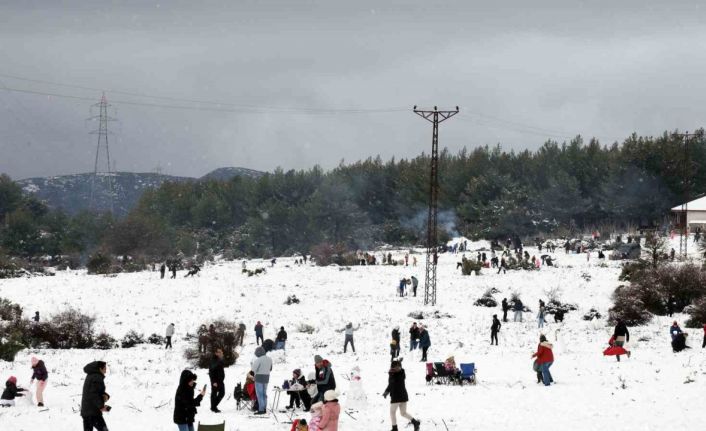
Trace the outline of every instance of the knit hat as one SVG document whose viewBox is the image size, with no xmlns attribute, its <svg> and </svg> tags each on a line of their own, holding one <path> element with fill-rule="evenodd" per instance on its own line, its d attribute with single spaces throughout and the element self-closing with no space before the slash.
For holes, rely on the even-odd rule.
<svg viewBox="0 0 706 431">
<path fill-rule="evenodd" d="M 17 382 L 17 378 L 14 376 L 10 376 L 12 377 L 9 377 L 7 381 L 13 384 L 16 384 Z"/>
<path fill-rule="evenodd" d="M 31 358 L 31 363 L 32 367 L 35 367 L 39 361 L 39 359 L 37 357 L 33 356 Z"/>
<path fill-rule="evenodd" d="M 297 376 L 301 376 L 301 369 L 298 368 L 293 370 L 293 374 Z"/>
<path fill-rule="evenodd" d="M 329 390 L 324 393 L 324 400 L 328 402 L 328 401 L 332 401 L 336 400 L 338 395 L 335 390 Z"/>
<path fill-rule="evenodd" d="M 317 355 L 319 354 L 315 355 L 314 360 L 315 363 L 323 362 L 323 358 L 319 355 Z"/>
</svg>

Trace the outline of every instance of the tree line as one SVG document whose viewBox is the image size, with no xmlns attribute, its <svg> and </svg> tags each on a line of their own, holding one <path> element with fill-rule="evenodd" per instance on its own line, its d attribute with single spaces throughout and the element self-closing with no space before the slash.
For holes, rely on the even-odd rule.
<svg viewBox="0 0 706 431">
<path fill-rule="evenodd" d="M 89 254 L 99 250 L 119 256 L 142 256 L 160 258 L 182 254 L 221 253 L 230 256 L 272 256 L 306 251 L 320 243 L 342 244 L 349 248 L 367 248 L 380 243 L 401 245 L 423 243 L 429 190 L 429 155 L 423 154 L 414 158 L 384 161 L 379 157 L 341 165 L 327 172 L 317 166 L 300 171 L 278 169 L 258 179 L 239 177 L 226 181 L 168 183 L 144 193 L 136 207 L 124 219 L 86 212 L 70 217 L 27 196 L 6 176 L 0 177 L 0 253 L 27 257 L 45 255 Z M 440 236 L 459 235 L 485 239 L 566 234 L 596 229 L 620 229 L 664 223 L 671 207 L 682 203 L 689 189 L 691 198 L 706 194 L 706 141 L 701 128 L 689 144 L 690 175 L 685 178 L 685 149 L 678 132 L 667 132 L 657 137 L 630 136 L 621 144 L 603 145 L 595 138 L 586 143 L 580 136 L 563 143 L 548 141 L 536 151 L 505 151 L 499 146 L 462 150 L 455 154 L 445 150 L 440 153 Z"/>
</svg>

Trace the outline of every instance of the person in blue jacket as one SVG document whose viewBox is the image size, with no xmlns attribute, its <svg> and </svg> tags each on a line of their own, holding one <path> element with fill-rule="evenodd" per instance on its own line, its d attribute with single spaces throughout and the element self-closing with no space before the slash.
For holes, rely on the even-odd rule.
<svg viewBox="0 0 706 431">
<path fill-rule="evenodd" d="M 676 336 L 682 333 L 682 331 L 677 322 L 675 320 L 670 328 L 670 334 L 673 342 L 676 337 Z"/>
<path fill-rule="evenodd" d="M 419 345 L 422 349 L 422 355 L 421 362 L 427 362 L 427 351 L 431 345 L 430 338 L 429 334 L 426 328 L 422 325 L 420 325 L 419 341 Z"/>
</svg>

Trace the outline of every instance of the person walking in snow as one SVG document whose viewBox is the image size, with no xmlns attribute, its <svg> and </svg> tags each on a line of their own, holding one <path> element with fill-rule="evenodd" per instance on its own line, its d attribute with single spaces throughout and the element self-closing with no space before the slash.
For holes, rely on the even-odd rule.
<svg viewBox="0 0 706 431">
<path fill-rule="evenodd" d="M 166 329 L 165 336 L 166 342 L 165 349 L 172 349 L 172 338 L 175 332 L 175 327 L 174 323 L 170 323 L 167 327 Z"/>
<path fill-rule="evenodd" d="M 276 338 L 275 343 L 275 350 L 286 350 L 287 332 L 285 331 L 283 326 L 282 326 L 279 331 Z"/>
<path fill-rule="evenodd" d="M 388 384 L 383 394 L 384 399 L 390 394 L 390 415 L 392 428 L 391 431 L 398 431 L 397 422 L 397 411 L 399 410 L 401 416 L 409 420 L 414 427 L 414 431 L 418 431 L 420 426 L 420 421 L 416 419 L 411 415 L 406 410 L 409 399 L 405 383 L 406 375 L 400 360 L 395 360 L 391 362 L 391 367 L 388 373 Z"/>
<path fill-rule="evenodd" d="M 43 394 L 46 387 L 48 376 L 48 372 L 45 365 L 44 361 L 37 358 L 33 356 L 31 359 L 31 367 L 33 372 L 30 385 L 34 383 L 35 380 L 37 380 L 36 394 L 36 398 L 38 407 L 44 407 L 44 403 Z"/>
<path fill-rule="evenodd" d="M 422 349 L 422 355 L 421 362 L 425 362 L 427 359 L 427 351 L 431 345 L 429 333 L 423 325 L 420 325 L 419 340 L 419 345 Z"/>
<path fill-rule="evenodd" d="M 170 268 L 170 269 L 172 273 L 171 279 L 175 279 L 176 277 L 177 269 L 176 264 L 173 263 Z"/>
<path fill-rule="evenodd" d="M 204 385 L 198 396 L 194 397 L 197 376 L 189 370 L 183 370 L 180 376 L 179 384 L 176 391 L 173 416 L 173 421 L 177 426 L 179 431 L 194 431 L 194 423 L 197 412 L 197 408 L 205 396 L 207 385 Z"/>
<path fill-rule="evenodd" d="M 629 341 L 629 332 L 626 324 L 622 319 L 618 319 L 615 326 L 613 336 L 614 341 L 614 345 L 617 347 L 623 348 L 625 343 Z M 620 355 L 616 355 L 617 362 L 620 362 Z"/>
<path fill-rule="evenodd" d="M 257 321 L 257 322 L 254 328 L 255 333 L 256 337 L 256 344 L 259 346 L 261 342 L 264 342 L 263 331 L 263 326 L 260 321 Z"/>
<path fill-rule="evenodd" d="M 538 328 L 542 328 L 544 327 L 545 319 L 545 306 L 542 304 L 540 304 L 537 316 L 538 324 Z"/>
<path fill-rule="evenodd" d="M 501 270 L 505 275 L 507 267 L 506 261 L 504 257 L 502 257 L 500 261 L 500 262 L 497 274 L 500 274 Z"/>
<path fill-rule="evenodd" d="M 315 363 L 316 384 L 317 388 L 317 395 L 311 402 L 322 401 L 325 393 L 330 390 L 336 390 L 336 383 L 334 374 L 329 361 L 324 359 L 319 355 L 315 355 L 314 359 Z"/>
<path fill-rule="evenodd" d="M 499 331 L 501 327 L 501 324 L 495 313 L 493 316 L 493 321 L 491 327 L 491 346 L 495 341 L 495 345 L 498 345 L 498 338 L 497 336 Z"/>
<path fill-rule="evenodd" d="M 400 335 L 399 326 L 395 326 L 393 329 L 391 334 L 392 338 L 390 345 L 391 360 L 393 360 L 398 357 L 399 357 L 400 353 Z"/>
<path fill-rule="evenodd" d="M 400 280 L 399 287 L 399 295 L 400 297 L 404 297 L 405 295 L 405 288 L 407 284 L 407 279 L 405 279 L 404 277 Z"/>
<path fill-rule="evenodd" d="M 27 390 L 23 388 L 17 386 L 17 378 L 14 376 L 10 376 L 6 382 L 5 387 L 0 398 L 0 407 L 11 407 L 15 406 L 15 398 L 24 396 L 23 392 L 27 392 Z"/>
<path fill-rule="evenodd" d="M 514 301 L 513 307 L 514 313 L 514 322 L 518 321 L 523 322 L 523 316 L 524 306 L 520 298 L 516 298 Z"/>
<path fill-rule="evenodd" d="M 86 365 L 83 370 L 86 374 L 83 387 L 80 410 L 80 414 L 82 418 L 84 431 L 90 431 L 94 429 L 101 431 L 109 431 L 103 417 L 103 412 L 108 412 L 112 408 L 104 403 L 110 398 L 106 392 L 104 381 L 107 370 L 107 366 L 106 362 L 100 361 L 95 361 Z"/>
<path fill-rule="evenodd" d="M 537 360 L 535 360 L 539 373 L 541 372 L 542 381 L 545 386 L 549 386 L 553 381 L 552 375 L 549 370 L 554 361 L 552 349 L 553 347 L 551 343 L 549 343 L 544 335 L 540 335 L 540 342 L 536 352 L 531 356 Z"/>
<path fill-rule="evenodd" d="M 418 348 L 419 332 L 419 327 L 418 327 L 416 322 L 413 322 L 413 323 L 409 330 L 410 338 L 410 351 L 414 350 Z"/>
<path fill-rule="evenodd" d="M 272 367 L 272 360 L 266 353 L 262 346 L 258 346 L 255 350 L 255 357 L 251 362 L 251 368 L 254 373 L 255 379 L 255 386 L 258 402 L 259 410 L 255 414 L 259 415 L 266 414 L 267 398 L 267 388 Z"/>
<path fill-rule="evenodd" d="M 351 322 L 350 322 L 345 326 L 344 331 L 345 335 L 344 346 L 344 353 L 346 353 L 348 344 L 350 343 L 353 352 L 355 353 L 355 349 L 353 337 L 353 333 L 359 328 L 353 328 L 353 326 Z"/>
<path fill-rule="evenodd" d="M 162 263 L 160 266 L 160 279 L 164 279 L 164 278 L 166 271 L 166 267 L 165 263 Z"/>
<path fill-rule="evenodd" d="M 706 322 L 703 326 L 704 336 L 702 344 L 702 349 L 705 348 L 706 348 Z"/>
<path fill-rule="evenodd" d="M 416 297 L 417 293 L 418 284 L 419 284 L 418 280 L 413 274 L 410 279 L 411 279 L 413 296 Z M 416 267 L 416 263 L 415 261 L 415 265 Z M 416 257 L 415 260 L 416 262 Z"/>
<path fill-rule="evenodd" d="M 209 368 L 209 377 L 212 385 L 210 401 L 211 406 L 210 410 L 215 413 L 220 413 L 218 406 L 225 395 L 225 388 L 224 381 L 225 377 L 223 351 L 221 348 L 217 348 L 213 354 Z"/>
<path fill-rule="evenodd" d="M 244 336 L 246 328 L 246 325 L 241 321 L 238 325 L 238 327 L 236 331 L 235 338 L 234 346 L 238 346 L 239 344 L 242 348 L 243 344 Z"/>
<path fill-rule="evenodd" d="M 503 314 L 503 322 L 507 322 L 507 312 L 509 311 L 510 307 L 507 301 L 507 298 L 503 298 L 503 299 L 501 303 Z"/>
</svg>

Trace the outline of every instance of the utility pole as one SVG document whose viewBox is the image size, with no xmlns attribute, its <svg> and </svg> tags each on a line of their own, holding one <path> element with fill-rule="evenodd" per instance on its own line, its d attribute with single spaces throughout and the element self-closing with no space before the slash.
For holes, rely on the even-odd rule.
<svg viewBox="0 0 706 431">
<path fill-rule="evenodd" d="M 687 259 L 687 254 L 689 238 L 688 213 L 688 203 L 690 199 L 691 179 L 691 164 L 689 148 L 689 143 L 690 139 L 697 136 L 695 133 L 691 133 L 686 132 L 681 134 L 677 134 L 683 141 L 684 154 L 683 155 L 683 170 L 682 174 L 683 192 L 684 193 L 682 206 L 681 207 L 681 214 L 683 217 L 683 224 L 680 231 L 680 248 L 679 252 L 683 259 Z"/>
<path fill-rule="evenodd" d="M 426 258 L 424 305 L 436 305 L 437 278 L 438 246 L 437 224 L 438 208 L 439 183 L 438 179 L 439 161 L 438 138 L 438 130 L 439 124 L 455 115 L 459 112 L 458 106 L 453 110 L 445 110 L 439 111 L 436 106 L 431 110 L 420 110 L 415 104 L 413 112 L 433 124 L 429 198 L 429 203 L 427 223 Z"/>
<path fill-rule="evenodd" d="M 93 135 L 98 135 L 94 167 L 94 171 L 91 184 L 89 208 L 95 211 L 98 207 L 96 203 L 97 198 L 96 183 L 99 175 L 107 180 L 107 192 L 109 203 L 110 213 L 113 214 L 114 210 L 114 190 L 111 166 L 108 138 L 108 122 L 116 120 L 108 116 L 108 109 L 111 105 L 108 103 L 104 92 L 99 103 L 92 105 L 92 108 L 99 108 L 99 114 L 95 116 L 90 117 L 89 120 L 98 120 L 99 124 L 98 129 L 90 132 Z M 105 150 L 106 159 L 105 164 L 105 169 L 99 166 L 99 158 L 102 146 Z"/>
</svg>

